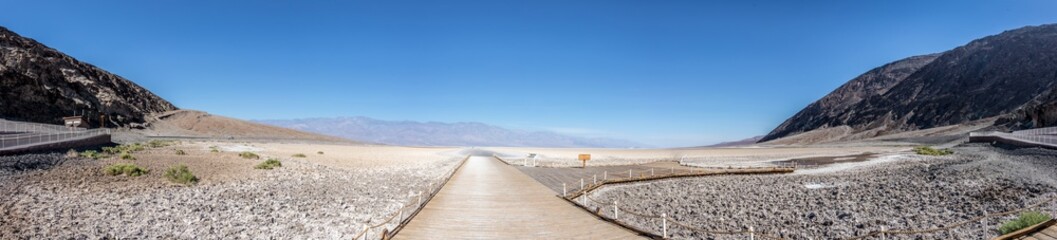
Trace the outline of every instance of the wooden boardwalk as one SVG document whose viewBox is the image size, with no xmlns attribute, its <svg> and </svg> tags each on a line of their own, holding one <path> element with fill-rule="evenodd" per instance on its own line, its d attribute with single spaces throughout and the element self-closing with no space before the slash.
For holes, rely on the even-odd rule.
<svg viewBox="0 0 1057 240">
<path fill-rule="evenodd" d="M 470 158 L 431 201 L 396 235 L 394 239 L 642 239 L 635 233 L 604 221 L 556 197 L 554 192 L 520 171 L 493 158 L 475 156 Z"/>
</svg>

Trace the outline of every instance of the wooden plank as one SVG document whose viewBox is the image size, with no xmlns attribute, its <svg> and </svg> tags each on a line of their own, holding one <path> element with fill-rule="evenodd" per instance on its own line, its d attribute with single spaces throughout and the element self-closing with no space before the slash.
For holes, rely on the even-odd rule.
<svg viewBox="0 0 1057 240">
<path fill-rule="evenodd" d="M 471 157 L 432 200 L 394 238 L 399 239 L 642 239 L 636 233 L 602 220 L 571 205 L 556 197 L 553 191 L 512 167 L 489 157 Z"/>
</svg>

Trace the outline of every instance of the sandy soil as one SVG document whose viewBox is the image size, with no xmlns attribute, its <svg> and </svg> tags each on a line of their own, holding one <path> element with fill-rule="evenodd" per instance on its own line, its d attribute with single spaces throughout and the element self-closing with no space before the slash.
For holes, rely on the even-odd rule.
<svg viewBox="0 0 1057 240">
<path fill-rule="evenodd" d="M 216 239 L 274 238 L 297 239 L 349 239 L 367 223 L 376 223 L 410 201 L 430 184 L 438 181 L 461 160 L 453 149 L 291 144 L 242 144 L 211 142 L 199 142 L 149 150 L 134 154 L 137 160 L 102 159 L 96 160 L 77 158 L 60 160 L 62 154 L 20 156 L 22 162 L 38 162 L 41 168 L 0 170 L 0 239 L 23 238 L 149 238 L 184 239 L 193 238 Z M 168 182 L 161 176 L 166 168 L 183 163 L 201 180 L 197 185 L 185 186 Z M 132 163 L 152 170 L 148 175 L 136 177 L 108 176 L 102 173 L 102 168 L 113 163 Z M 283 166 L 273 170 L 257 170 L 252 167 L 267 158 L 281 158 Z M 257 151 L 263 159 L 243 159 L 238 156 L 238 151 Z M 216 146 L 223 152 L 211 153 L 210 146 Z M 305 153 L 306 158 L 290 157 L 295 153 Z M 177 149 L 185 151 L 187 155 L 174 155 Z"/>
<path fill-rule="evenodd" d="M 1005 150 L 975 145 L 955 149 L 957 155 L 942 157 L 928 157 L 913 155 L 889 155 L 875 162 L 856 162 L 854 167 L 785 175 L 727 176 L 671 180 L 604 187 L 591 194 L 599 203 L 591 203 L 593 207 L 604 206 L 597 204 L 619 201 L 622 207 L 638 213 L 657 215 L 665 214 L 685 224 L 715 231 L 743 230 L 750 226 L 769 234 L 792 239 L 837 239 L 863 235 L 883 227 L 889 230 L 935 228 L 983 215 L 1017 209 L 1057 196 L 1057 151 L 1031 149 Z M 999 223 L 1014 216 L 1007 216 L 968 224 L 953 230 L 929 234 L 888 236 L 888 239 L 984 239 L 996 236 Z M 677 238 L 745 239 L 745 235 L 714 235 L 674 228 L 671 232 Z M 622 219 L 630 220 L 633 225 L 659 232 L 661 222 L 624 213 Z M 1049 202 L 1039 209 L 1051 214 L 1057 213 L 1057 202 Z"/>
</svg>

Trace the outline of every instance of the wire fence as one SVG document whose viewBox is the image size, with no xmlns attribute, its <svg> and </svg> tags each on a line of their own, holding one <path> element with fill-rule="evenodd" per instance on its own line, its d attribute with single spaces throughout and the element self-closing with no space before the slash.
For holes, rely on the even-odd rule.
<svg viewBox="0 0 1057 240">
<path fill-rule="evenodd" d="M 0 132 L 19 133 L 38 132 L 57 132 L 74 131 L 85 130 L 85 128 L 72 127 L 68 127 L 63 125 L 59 125 L 36 123 L 12 121 L 8 120 L 0 119 Z"/>
<path fill-rule="evenodd" d="M 422 190 L 417 192 L 412 198 L 408 199 L 408 203 L 402 206 L 395 212 L 391 213 L 382 221 L 376 224 L 366 223 L 361 230 L 354 235 L 353 240 L 390 239 L 406 225 L 441 189 L 469 158 L 468 155 L 454 168 L 445 174 L 446 177 L 430 184 Z"/>
<path fill-rule="evenodd" d="M 766 239 L 785 240 L 790 238 L 783 237 L 770 231 L 755 228 L 751 226 L 740 229 L 726 230 L 708 229 L 696 227 L 692 224 L 677 220 L 670 215 L 663 213 L 659 215 L 639 212 L 622 206 L 618 201 L 602 201 L 591 196 L 592 191 L 606 185 L 646 181 L 652 181 L 675 177 L 703 176 L 729 174 L 760 174 L 777 173 L 790 167 L 771 167 L 767 168 L 725 168 L 739 171 L 726 173 L 720 172 L 705 173 L 703 170 L 696 173 L 692 170 L 674 169 L 659 172 L 654 169 L 646 171 L 630 171 L 626 173 L 606 174 L 615 178 L 589 182 L 582 178 L 580 184 L 580 188 L 570 192 L 566 190 L 563 182 L 563 192 L 561 197 L 594 214 L 601 218 L 635 230 L 641 232 L 652 234 L 664 239 L 672 239 L 675 232 L 682 231 L 711 236 L 740 236 L 751 240 L 758 239 Z M 1057 201 L 1057 196 L 1052 196 L 1025 207 L 996 213 L 984 214 L 980 216 L 953 223 L 948 223 L 940 227 L 917 229 L 894 229 L 883 227 L 856 237 L 843 238 L 849 240 L 872 239 L 884 239 L 895 236 L 911 236 L 949 231 L 975 223 L 979 223 L 981 227 L 987 227 L 986 220 L 992 218 L 1007 216 L 1033 209 L 1037 210 L 1045 204 Z M 641 229 L 641 225 L 648 222 L 656 223 L 660 221 L 660 229 Z"/>
</svg>

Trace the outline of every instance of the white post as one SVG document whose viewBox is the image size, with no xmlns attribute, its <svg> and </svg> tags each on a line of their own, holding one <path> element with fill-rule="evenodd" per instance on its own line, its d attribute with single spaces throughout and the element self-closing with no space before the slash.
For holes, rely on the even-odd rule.
<svg viewBox="0 0 1057 240">
<path fill-rule="evenodd" d="M 614 213 L 614 221 L 619 220 L 619 214 L 618 201 L 614 201 L 614 211 L 613 209 Z"/>
<path fill-rule="evenodd" d="M 631 169 L 627 170 L 629 171 L 629 178 L 628 176 L 629 179 L 633 177 L 632 170 Z"/>
<path fill-rule="evenodd" d="M 750 240 L 754 240 L 754 230 L 752 226 L 749 227 Z"/>
<path fill-rule="evenodd" d="M 586 192 L 581 195 L 581 205 L 585 206 L 586 208 L 586 198 L 587 194 Z"/>
<path fill-rule="evenodd" d="M 655 176 L 655 169 L 653 168 L 649 169 L 651 170 L 651 176 Z"/>
<path fill-rule="evenodd" d="M 608 179 L 607 176 L 607 171 L 604 171 L 604 174 L 603 181 L 606 181 Z"/>
<path fill-rule="evenodd" d="M 565 197 L 567 196 L 567 190 L 566 183 L 563 182 L 563 190 L 562 194 L 563 192 L 562 196 Z"/>
<path fill-rule="evenodd" d="M 667 231 L 667 220 L 666 213 L 662 213 L 662 238 L 668 238 Z"/>
<path fill-rule="evenodd" d="M 597 183 L 597 175 L 595 175 L 597 174 L 593 175 L 593 185 L 596 185 Z"/>
<path fill-rule="evenodd" d="M 584 188 L 584 180 L 585 179 L 581 178 L 580 190 L 581 192 Z"/>
<path fill-rule="evenodd" d="M 368 226 L 364 226 L 364 240 L 367 240 L 369 235 L 369 228 Z M 366 224 L 369 225 L 369 222 Z"/>
<path fill-rule="evenodd" d="M 421 206 L 422 204 L 422 195 L 420 192 L 417 197 L 418 206 Z"/>
<path fill-rule="evenodd" d="M 884 240 L 886 239 L 885 227 L 883 225 L 881 228 L 881 239 Z"/>
</svg>

